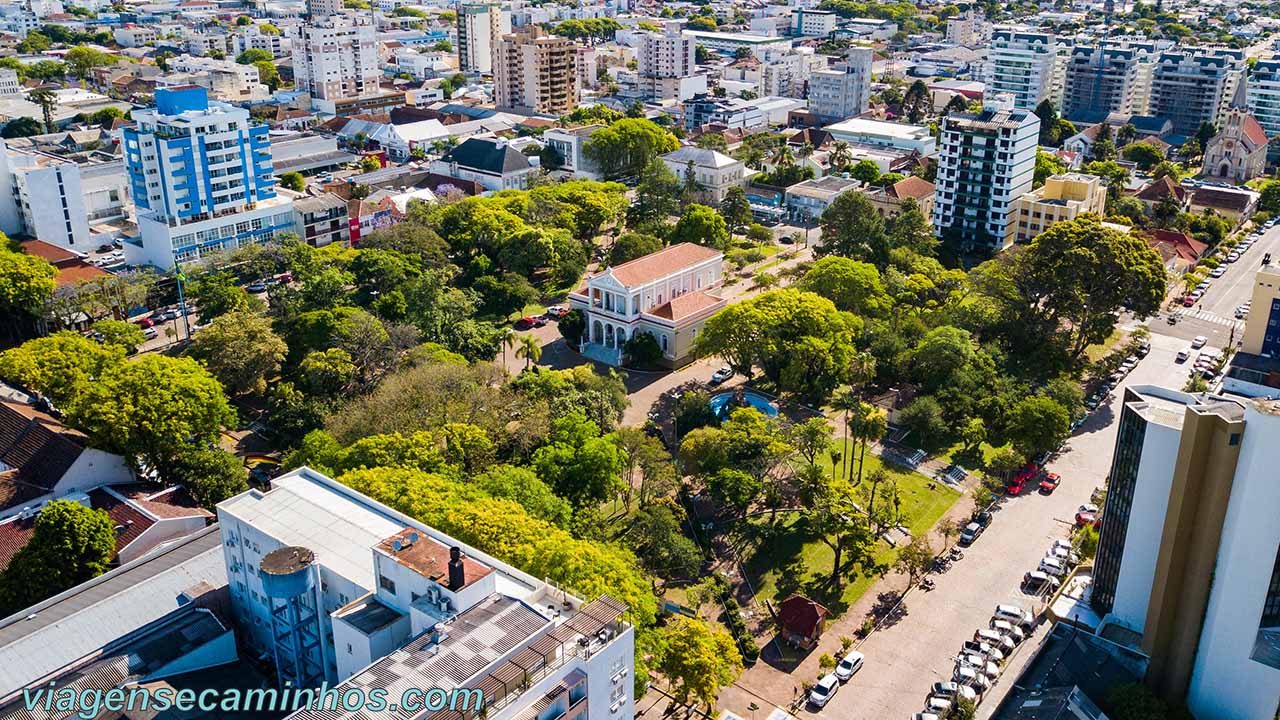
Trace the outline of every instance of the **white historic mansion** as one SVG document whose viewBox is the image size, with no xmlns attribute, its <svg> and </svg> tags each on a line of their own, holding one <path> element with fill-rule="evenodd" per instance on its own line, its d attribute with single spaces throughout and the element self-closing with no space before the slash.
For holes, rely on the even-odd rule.
<svg viewBox="0 0 1280 720">
<path fill-rule="evenodd" d="M 622 349 L 627 340 L 639 333 L 652 333 L 662 351 L 662 364 L 678 367 L 692 360 L 693 342 L 706 320 L 726 305 L 726 301 L 712 291 L 723 283 L 723 254 L 718 250 L 688 243 L 682 243 L 607 269 L 588 277 L 586 285 L 568 295 L 571 307 L 583 311 L 587 321 L 581 349 L 585 355 L 612 365 L 622 365 Z"/>
</svg>

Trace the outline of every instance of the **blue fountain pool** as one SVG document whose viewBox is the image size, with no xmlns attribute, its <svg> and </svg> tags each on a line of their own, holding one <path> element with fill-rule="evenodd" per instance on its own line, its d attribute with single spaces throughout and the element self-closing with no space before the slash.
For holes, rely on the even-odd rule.
<svg viewBox="0 0 1280 720">
<path fill-rule="evenodd" d="M 740 394 L 748 405 L 768 417 L 776 417 L 779 412 L 777 405 L 764 395 L 749 390 L 735 391 L 722 392 L 712 396 L 709 401 L 710 408 L 715 415 L 722 420 L 727 419 L 733 408 L 734 397 Z"/>
</svg>

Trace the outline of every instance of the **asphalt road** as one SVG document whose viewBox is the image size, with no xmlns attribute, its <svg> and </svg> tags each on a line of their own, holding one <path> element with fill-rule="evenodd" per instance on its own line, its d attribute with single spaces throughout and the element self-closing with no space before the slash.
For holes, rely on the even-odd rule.
<svg viewBox="0 0 1280 720">
<path fill-rule="evenodd" d="M 1062 475 L 1062 484 L 1051 496 L 1040 495 L 1030 486 L 1022 496 L 1005 500 L 989 528 L 946 573 L 932 575 L 937 587 L 933 592 L 911 591 L 905 602 L 905 615 L 893 625 L 872 634 L 858 649 L 867 656 L 865 667 L 835 695 L 826 708 L 816 713 L 801 711 L 801 717 L 842 718 L 906 718 L 922 709 L 932 682 L 951 680 L 954 659 L 964 640 L 971 639 L 976 628 L 986 628 L 997 603 L 1017 604 L 1032 610 L 1037 600 L 1020 592 L 1019 586 L 1024 573 L 1035 568 L 1055 539 L 1068 537 L 1078 506 L 1086 502 L 1110 469 L 1121 393 L 1118 388 L 1111 403 L 1095 413 L 1047 468 Z M 1154 335 L 1151 352 L 1121 384 L 1155 384 L 1181 387 L 1185 377 L 1184 367 L 1174 363 L 1174 355 L 1184 344 L 1180 338 Z M 1024 650 L 1010 659 L 1006 673 L 1017 671 L 1031 653 Z M 984 699 L 982 709 L 988 713 L 999 701 L 998 696 Z"/>
<path fill-rule="evenodd" d="M 1280 263 L 1280 225 L 1269 230 L 1236 263 L 1223 263 L 1227 271 L 1221 278 L 1211 279 L 1211 285 L 1199 302 L 1191 308 L 1178 307 L 1180 319 L 1176 325 L 1168 325 L 1165 314 L 1151 321 L 1152 332 L 1188 341 L 1202 334 L 1209 339 L 1208 346 L 1220 348 L 1226 347 L 1231 340 L 1233 327 L 1236 342 L 1240 340 L 1244 322 L 1234 317 L 1235 309 L 1251 298 L 1254 277 L 1261 264 L 1264 254 L 1270 252 Z"/>
</svg>

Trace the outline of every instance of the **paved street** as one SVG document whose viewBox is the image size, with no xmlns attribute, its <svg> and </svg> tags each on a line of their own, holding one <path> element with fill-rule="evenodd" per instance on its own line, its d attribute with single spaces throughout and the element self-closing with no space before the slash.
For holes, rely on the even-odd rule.
<svg viewBox="0 0 1280 720">
<path fill-rule="evenodd" d="M 1270 252 L 1280 263 L 1280 225 L 1266 232 L 1262 239 L 1253 245 L 1237 262 L 1223 265 L 1228 269 L 1222 277 L 1211 280 L 1211 287 L 1196 305 L 1190 308 L 1177 307 L 1182 319 L 1175 325 L 1168 325 L 1164 315 L 1151 321 L 1152 332 L 1188 340 L 1200 335 L 1209 338 L 1209 346 L 1223 348 L 1229 343 L 1232 328 L 1236 327 L 1235 340 L 1240 341 L 1243 322 L 1234 318 L 1234 309 L 1251 298 L 1254 275 L 1260 267 L 1264 254 Z"/>
<path fill-rule="evenodd" d="M 1018 590 L 1023 573 L 1034 568 L 1054 540 L 1068 535 L 1077 506 L 1087 501 L 1109 470 L 1121 393 L 1117 390 L 1113 403 L 1093 416 L 1048 468 L 1064 477 L 1061 486 L 1053 495 L 1044 496 L 1032 491 L 1005 501 L 988 531 L 944 574 L 934 576 L 938 588 L 931 592 L 914 591 L 907 597 L 905 615 L 889 627 L 872 634 L 859 649 L 867 655 L 866 666 L 816 716 L 826 718 L 905 718 L 922 708 L 931 683 L 950 679 L 954 655 L 976 629 L 986 627 L 996 603 L 1009 603 L 1031 608 L 1034 601 Z M 1180 339 L 1156 335 L 1151 352 L 1128 377 L 1124 383 L 1181 385 L 1184 375 L 1183 367 L 1174 363 L 1174 356 L 1184 343 Z M 829 633 L 814 656 L 826 652 L 838 654 L 838 639 Z M 791 699 L 789 687 L 776 690 L 768 699 L 782 707 Z M 1031 653 L 1023 651 L 1013 658 L 1006 672 L 1016 672 Z M 811 679 L 798 673 L 794 682 Z M 745 716 L 743 707 L 734 710 Z M 814 715 L 801 710 L 802 717 Z"/>
</svg>

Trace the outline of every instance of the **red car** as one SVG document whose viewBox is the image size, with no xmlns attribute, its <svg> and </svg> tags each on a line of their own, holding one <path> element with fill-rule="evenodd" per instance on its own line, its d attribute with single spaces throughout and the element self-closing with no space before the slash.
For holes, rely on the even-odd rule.
<svg viewBox="0 0 1280 720">
<path fill-rule="evenodd" d="M 1039 489 L 1042 494 L 1051 494 L 1059 486 L 1061 479 L 1059 475 L 1055 473 L 1048 473 L 1039 485 Z"/>
<path fill-rule="evenodd" d="M 140 327 L 144 329 L 150 328 L 154 326 L 154 321 L 150 318 L 142 318 L 135 322 Z"/>
<path fill-rule="evenodd" d="M 1091 525 L 1096 528 L 1100 527 L 1101 521 L 1101 510 L 1095 505 L 1089 504 L 1081 505 L 1075 516 L 1076 526 L 1081 527 Z"/>
<path fill-rule="evenodd" d="M 1195 299 L 1190 297 L 1185 297 L 1182 303 L 1184 307 L 1191 307 L 1195 305 L 1196 301 Z"/>
<path fill-rule="evenodd" d="M 1027 463 L 1008 483 L 1006 487 L 1007 494 L 1012 495 L 1018 495 L 1023 491 L 1027 483 L 1037 475 L 1039 471 L 1039 466 L 1035 463 Z"/>
<path fill-rule="evenodd" d="M 540 322 L 541 318 L 535 318 L 530 316 L 526 316 L 515 322 L 514 327 L 518 330 L 525 330 L 545 324 L 544 320 Z"/>
</svg>

